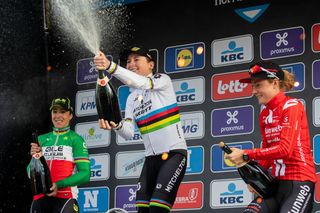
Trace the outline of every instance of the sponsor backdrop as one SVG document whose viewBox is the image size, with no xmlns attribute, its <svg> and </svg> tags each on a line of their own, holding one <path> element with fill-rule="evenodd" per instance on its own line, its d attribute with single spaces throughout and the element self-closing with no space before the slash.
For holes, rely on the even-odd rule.
<svg viewBox="0 0 320 213">
<path fill-rule="evenodd" d="M 205 0 L 196 2 L 189 1 L 167 3 L 162 1 L 140 1 L 126 5 L 127 12 L 130 16 L 130 25 L 127 30 L 132 32 L 128 37 L 123 36 L 123 45 L 114 46 L 106 41 L 101 46 L 113 61 L 118 61 L 118 54 L 124 47 L 139 44 L 149 48 L 156 55 L 158 72 L 168 74 L 172 79 L 181 113 L 183 129 L 188 145 L 188 162 L 187 173 L 179 190 L 174 207 L 175 212 L 240 212 L 253 198 L 232 163 L 223 159 L 223 154 L 217 145 L 220 141 L 224 141 L 231 146 L 248 149 L 260 147 L 261 141 L 258 119 L 260 108 L 252 94 L 252 90 L 250 84 L 240 83 L 239 79 L 247 75 L 248 65 L 261 59 L 272 60 L 296 75 L 298 85 L 288 95 L 302 99 L 305 104 L 309 121 L 311 144 L 319 180 L 320 164 L 320 58 L 320 16 L 318 10 L 319 3 L 315 0 L 306 2 L 298 0 L 293 3 L 284 1 L 235 0 L 231 1 L 217 0 Z M 79 203 L 82 212 L 103 212 L 112 207 L 124 208 L 129 212 L 135 212 L 136 184 L 144 162 L 144 149 L 139 131 L 136 129 L 133 139 L 126 140 L 112 132 L 99 129 L 94 95 L 96 74 L 92 61 L 92 54 L 84 51 L 80 53 L 76 51 L 62 54 L 51 62 L 57 67 L 50 74 L 51 95 L 68 94 L 74 102 L 75 114 L 73 127 L 88 143 L 92 171 L 90 183 L 83 185 L 79 195 Z M 124 112 L 127 97 L 132 90 L 115 79 L 111 82 L 116 86 L 121 109 Z M 320 209 L 319 182 L 314 198 L 314 213 Z M 54 51 L 67 49 L 70 47 L 56 45 Z"/>
</svg>

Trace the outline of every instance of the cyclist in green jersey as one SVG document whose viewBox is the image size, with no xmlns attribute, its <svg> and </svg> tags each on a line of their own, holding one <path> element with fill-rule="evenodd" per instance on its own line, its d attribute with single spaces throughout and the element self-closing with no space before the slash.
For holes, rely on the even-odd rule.
<svg viewBox="0 0 320 213">
<path fill-rule="evenodd" d="M 38 136 L 40 147 L 35 143 L 31 143 L 31 155 L 41 151 L 46 160 L 50 170 L 53 184 L 52 188 L 50 189 L 52 192 L 48 194 L 40 194 L 34 195 L 31 207 L 30 212 L 35 213 L 43 212 L 46 213 L 56 213 L 60 212 L 65 213 L 73 213 L 79 211 L 79 207 L 76 199 L 78 192 L 77 186 L 87 182 L 90 180 L 90 165 L 87 147 L 85 142 L 82 137 L 70 129 L 69 125 L 73 115 L 73 111 L 70 102 L 70 98 L 54 98 L 50 108 L 53 126 L 53 130 L 54 131 Z"/>
</svg>

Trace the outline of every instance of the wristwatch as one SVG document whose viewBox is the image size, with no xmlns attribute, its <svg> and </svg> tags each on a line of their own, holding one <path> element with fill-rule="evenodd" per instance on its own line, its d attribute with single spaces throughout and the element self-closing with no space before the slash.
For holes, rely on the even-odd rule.
<svg viewBox="0 0 320 213">
<path fill-rule="evenodd" d="M 245 161 L 249 161 L 249 157 L 248 154 L 244 153 L 243 156 L 243 160 Z"/>
</svg>

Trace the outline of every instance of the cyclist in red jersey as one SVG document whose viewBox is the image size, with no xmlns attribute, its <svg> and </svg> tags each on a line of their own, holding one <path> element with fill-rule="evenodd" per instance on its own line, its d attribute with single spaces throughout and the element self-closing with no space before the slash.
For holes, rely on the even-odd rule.
<svg viewBox="0 0 320 213">
<path fill-rule="evenodd" d="M 300 213 L 311 213 L 312 209 L 313 201 L 314 188 L 316 180 L 315 168 L 310 146 L 310 138 L 307 118 L 304 106 L 300 100 L 286 96 L 284 92 L 292 89 L 295 83 L 293 74 L 280 68 L 277 64 L 269 61 L 261 61 L 250 66 L 249 74 L 250 78 L 240 79 L 241 83 L 252 83 L 253 94 L 257 97 L 258 101 L 263 107 L 259 116 L 259 121 L 262 138 L 262 147 L 249 150 L 244 150 L 232 148 L 233 152 L 225 157 L 237 165 L 242 163 L 251 159 L 258 160 L 261 165 L 266 168 L 272 167 L 272 173 L 279 181 L 278 191 L 272 198 L 264 199 L 258 197 L 250 203 L 244 212 L 275 213 L 289 213 L 293 212 Z"/>
</svg>

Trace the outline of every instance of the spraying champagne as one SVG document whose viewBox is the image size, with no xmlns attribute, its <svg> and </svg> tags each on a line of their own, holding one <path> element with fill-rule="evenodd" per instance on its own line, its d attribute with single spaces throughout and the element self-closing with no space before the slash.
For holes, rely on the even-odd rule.
<svg viewBox="0 0 320 213">
<path fill-rule="evenodd" d="M 277 182 L 274 178 L 266 169 L 259 165 L 256 161 L 251 160 L 237 167 L 237 169 L 244 182 L 251 186 L 251 187 L 260 197 L 265 198 L 271 197 L 276 191 L 277 189 Z M 232 150 L 223 142 L 219 142 L 219 146 L 224 152 L 228 154 L 232 153 Z"/>
<path fill-rule="evenodd" d="M 46 161 L 43 155 L 40 152 L 33 155 L 30 164 L 30 174 L 31 188 L 34 195 L 41 194 L 46 194 L 51 193 L 50 189 L 52 186 L 52 182 L 50 174 L 50 171 Z M 33 142 L 38 144 L 39 146 L 38 136 L 36 132 L 34 132 L 33 134 L 32 132 Z"/>
</svg>

